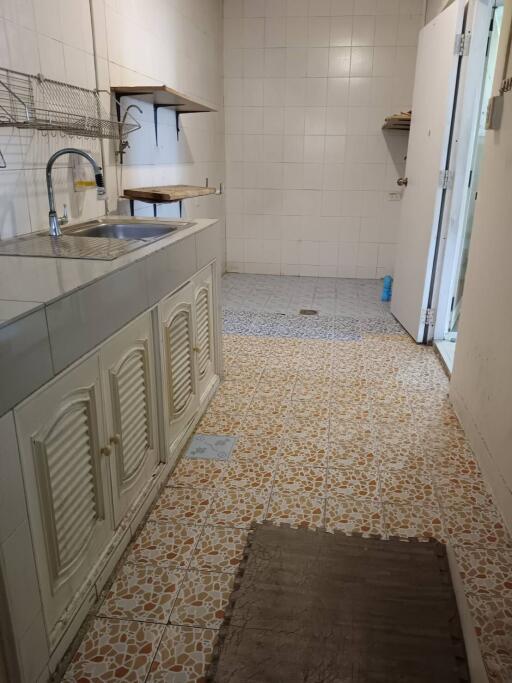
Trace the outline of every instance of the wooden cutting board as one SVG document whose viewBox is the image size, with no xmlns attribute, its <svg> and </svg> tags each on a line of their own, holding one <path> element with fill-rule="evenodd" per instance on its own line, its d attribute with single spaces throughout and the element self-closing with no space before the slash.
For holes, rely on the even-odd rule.
<svg viewBox="0 0 512 683">
<path fill-rule="evenodd" d="M 166 186 L 161 186 L 134 188 L 124 190 L 124 196 L 128 198 L 143 201 L 159 203 L 172 202 L 178 201 L 189 198 L 213 194 L 216 192 L 216 188 L 198 186 L 184 185 L 170 185 Z"/>
</svg>

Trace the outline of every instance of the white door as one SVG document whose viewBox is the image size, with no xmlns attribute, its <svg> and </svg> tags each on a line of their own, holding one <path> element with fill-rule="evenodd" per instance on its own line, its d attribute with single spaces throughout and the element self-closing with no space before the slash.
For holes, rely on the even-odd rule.
<svg viewBox="0 0 512 683">
<path fill-rule="evenodd" d="M 460 57 L 456 49 L 456 36 L 462 32 L 464 6 L 462 0 L 456 0 L 420 31 L 418 47 L 412 107 L 412 118 L 407 157 L 406 170 L 407 184 L 403 193 L 393 295 L 391 311 L 416 341 L 424 341 L 425 317 L 428 306 L 439 225 L 445 191 L 440 180 L 440 175 L 447 167 L 450 142 L 450 135 L 458 68 Z"/>
<path fill-rule="evenodd" d="M 107 459 L 104 454 L 106 439 L 103 426 L 98 356 L 94 355 L 32 396 L 15 410 L 15 414 L 32 532 L 46 620 L 51 631 L 68 605 L 77 594 L 113 534 L 110 510 L 110 485 Z"/>
<path fill-rule="evenodd" d="M 196 366 L 197 367 L 194 348 L 194 284 L 188 283 L 187 285 L 160 303 L 162 363 L 164 370 L 163 383 L 164 406 L 166 417 L 166 427 L 168 447 L 171 452 L 186 432 L 189 425 L 195 416 L 199 405 Z"/>
<path fill-rule="evenodd" d="M 148 312 L 130 324 L 105 344 L 100 351 L 100 357 L 105 404 L 105 419 L 107 430 L 109 460 L 112 478 L 114 519 L 117 526 L 134 500 L 154 473 L 158 461 L 157 436 L 154 349 L 151 316 Z"/>
<path fill-rule="evenodd" d="M 208 393 L 215 375 L 214 323 L 213 302 L 213 282 L 211 265 L 197 274 L 194 279 L 195 290 L 194 299 L 195 347 L 198 384 L 200 402 L 202 403 Z"/>
</svg>

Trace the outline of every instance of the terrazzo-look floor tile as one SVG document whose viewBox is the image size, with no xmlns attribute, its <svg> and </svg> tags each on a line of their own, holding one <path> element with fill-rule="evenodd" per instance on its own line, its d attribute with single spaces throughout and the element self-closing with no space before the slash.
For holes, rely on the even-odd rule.
<svg viewBox="0 0 512 683">
<path fill-rule="evenodd" d="M 234 574 L 213 572 L 187 571 L 170 617 L 170 622 L 175 625 L 192 626 L 214 629 L 218 629 L 221 625 L 225 615 L 225 611 L 234 583 Z"/>
<path fill-rule="evenodd" d="M 217 633 L 216 630 L 174 626 L 166 626 L 148 677 L 148 683 L 204 683 L 207 668 L 210 662 Z"/>
<path fill-rule="evenodd" d="M 455 547 L 455 553 L 457 560 L 460 574 L 464 584 L 466 592 L 485 595 L 500 596 L 512 600 L 512 549 L 504 549 Z"/>
<path fill-rule="evenodd" d="M 269 490 L 273 480 L 274 472 L 272 467 L 265 463 L 261 463 L 253 461 L 235 461 L 227 467 L 223 480 L 223 488 L 240 488 L 254 490 Z"/>
<path fill-rule="evenodd" d="M 346 496 L 357 498 L 374 500 L 378 498 L 379 494 L 379 476 L 377 468 L 372 469 L 346 468 L 329 469 L 327 473 L 326 488 L 326 493 L 328 497 Z"/>
<path fill-rule="evenodd" d="M 182 459 L 178 464 L 167 483 L 168 486 L 179 487 L 207 489 L 211 489 L 216 487 L 220 481 L 224 472 L 225 464 L 213 461 L 201 461 Z"/>
<path fill-rule="evenodd" d="M 149 521 L 142 530 L 132 546 L 127 561 L 137 563 L 149 563 L 163 566 L 183 568 L 187 566 L 201 531 L 201 527 L 185 525 L 177 523 L 171 524 L 163 524 Z"/>
<path fill-rule="evenodd" d="M 330 469 L 343 468 L 348 468 L 367 469 L 377 466 L 377 459 L 372 441 L 365 442 L 363 441 L 347 441 L 345 442 L 331 442 L 328 451 L 328 465 Z"/>
<path fill-rule="evenodd" d="M 228 460 L 230 456 L 237 439 L 237 437 L 224 435 L 222 436 L 215 435 L 195 434 L 191 440 L 187 449 L 183 457 L 191 459 L 203 459 L 223 461 Z"/>
<path fill-rule="evenodd" d="M 298 440 L 292 439 L 283 439 L 278 452 L 284 466 L 294 466 L 299 465 L 313 467 L 327 467 L 328 457 L 328 447 L 327 442 L 316 441 L 315 439 Z"/>
<path fill-rule="evenodd" d="M 264 519 L 270 495 L 270 491 L 252 491 L 245 489 L 218 489 L 212 504 L 208 520 L 210 524 L 218 526 L 222 525 L 225 526 L 241 528 L 249 528 L 253 522 L 260 522 Z"/>
<path fill-rule="evenodd" d="M 506 677 L 510 671 L 510 654 L 512 650 L 512 600 L 499 597 L 468 594 L 468 601 L 487 671 L 492 681 L 496 681 L 509 683 L 511 679 Z"/>
<path fill-rule="evenodd" d="M 176 522 L 180 522 L 193 525 L 202 525 L 206 520 L 207 514 L 210 507 L 213 496 L 213 492 L 200 489 L 188 488 L 178 488 L 166 487 L 160 495 L 154 508 L 150 516 L 150 521 L 170 524 Z"/>
<path fill-rule="evenodd" d="M 433 538 L 441 542 L 446 542 L 447 538 L 443 528 L 441 510 L 434 504 L 427 506 L 406 506 L 390 505 L 384 504 L 385 527 L 386 535 L 391 536 L 405 538 L 417 538 L 426 540 Z"/>
<path fill-rule="evenodd" d="M 245 548 L 247 537 L 247 531 L 237 528 L 205 526 L 197 544 L 189 568 L 205 571 L 236 572 Z"/>
<path fill-rule="evenodd" d="M 126 564 L 122 568 L 111 589 L 102 604 L 98 614 L 105 617 L 154 622 L 167 623 L 184 574 L 182 571 L 156 566 Z"/>
<path fill-rule="evenodd" d="M 324 468 L 312 467 L 301 465 L 290 465 L 285 462 L 278 467 L 273 484 L 273 491 L 277 493 L 286 494 L 305 494 L 317 497 L 321 497 L 325 496 L 326 479 L 326 471 Z"/>
<path fill-rule="evenodd" d="M 331 531 L 341 530 L 346 533 L 360 533 L 366 536 L 373 534 L 382 535 L 384 531 L 383 516 L 382 508 L 380 503 L 368 500 L 337 496 L 326 499 L 326 530 Z"/>
<path fill-rule="evenodd" d="M 164 629 L 163 626 L 149 623 L 143 624 L 135 621 L 113 620 L 97 618 L 91 624 L 79 648 L 65 674 L 64 680 L 71 683 L 85 683 L 89 682 L 100 683 L 119 681 L 125 681 L 131 683 L 144 683 Z"/>
<path fill-rule="evenodd" d="M 512 547 L 512 539 L 506 528 L 502 519 L 494 507 L 484 508 L 463 506 L 458 508 L 445 506 L 445 502 L 441 500 L 445 529 L 453 545 L 467 545 L 477 547 Z"/>
<path fill-rule="evenodd" d="M 384 502 L 398 505 L 405 504 L 413 504 L 418 505 L 427 504 L 435 500 L 434 489 L 432 481 L 429 472 L 425 470 L 408 468 L 406 471 L 400 470 L 387 470 L 383 468 L 380 475 L 381 487 L 381 494 Z"/>
<path fill-rule="evenodd" d="M 274 491 L 271 497 L 266 518 L 277 524 L 283 523 L 288 524 L 294 527 L 301 527 L 318 528 L 324 526 L 325 499 L 302 493 L 291 494 Z"/>
<path fill-rule="evenodd" d="M 231 463 L 247 461 L 248 462 L 255 462 L 272 466 L 278 456 L 281 437 L 273 439 L 263 439 L 249 435 L 242 435 L 238 440 L 231 457 Z"/>
<path fill-rule="evenodd" d="M 442 476 L 436 476 L 436 485 L 445 507 L 461 507 L 465 506 L 470 507 L 474 506 L 481 507 L 492 506 L 492 497 L 484 484 L 483 480 L 469 480 L 461 478 L 457 476 L 446 477 Z"/>
</svg>

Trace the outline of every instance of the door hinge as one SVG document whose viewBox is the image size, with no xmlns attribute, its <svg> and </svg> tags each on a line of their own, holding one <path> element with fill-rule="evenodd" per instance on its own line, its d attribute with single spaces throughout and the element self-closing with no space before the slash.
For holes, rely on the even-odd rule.
<svg viewBox="0 0 512 683">
<path fill-rule="evenodd" d="M 455 36 L 455 41 L 454 54 L 460 56 L 467 56 L 469 53 L 471 38 L 471 36 L 469 32 L 465 33 L 460 33 Z"/>
<path fill-rule="evenodd" d="M 429 308 L 423 310 L 422 315 L 422 324 L 427 325 L 431 326 L 435 324 L 435 309 Z"/>
<path fill-rule="evenodd" d="M 447 189 L 451 187 L 453 177 L 453 173 L 447 169 L 439 171 L 439 186 L 443 189 Z"/>
</svg>

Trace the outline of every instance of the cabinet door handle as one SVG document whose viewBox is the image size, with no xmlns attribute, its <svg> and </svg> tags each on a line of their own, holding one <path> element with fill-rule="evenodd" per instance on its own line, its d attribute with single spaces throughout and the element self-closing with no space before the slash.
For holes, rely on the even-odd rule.
<svg viewBox="0 0 512 683">
<path fill-rule="evenodd" d="M 194 345 L 193 350 L 194 352 L 198 353 L 202 350 L 199 347 L 195 346 Z"/>
<path fill-rule="evenodd" d="M 112 436 L 111 436 L 109 440 L 111 445 L 119 445 L 121 441 L 121 437 L 120 434 L 116 434 Z"/>
<path fill-rule="evenodd" d="M 101 448 L 100 453 L 105 456 L 110 456 L 111 454 L 111 448 L 108 446 L 106 446 Z"/>
</svg>

